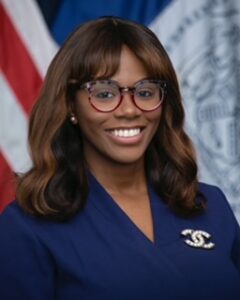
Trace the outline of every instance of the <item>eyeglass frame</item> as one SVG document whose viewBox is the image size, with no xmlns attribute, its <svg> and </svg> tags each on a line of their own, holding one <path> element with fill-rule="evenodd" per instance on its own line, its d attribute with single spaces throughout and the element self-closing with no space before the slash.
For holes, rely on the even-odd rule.
<svg viewBox="0 0 240 300">
<path fill-rule="evenodd" d="M 130 92 L 132 101 L 137 108 L 144 112 L 150 112 L 154 111 L 160 107 L 161 106 L 166 94 L 167 90 L 167 82 L 163 80 L 153 79 L 146 79 L 138 81 L 133 87 L 121 87 L 117 81 L 109 79 L 102 79 L 91 81 L 81 84 L 79 88 L 82 90 L 87 90 L 89 94 L 89 95 L 88 99 L 92 107 L 99 112 L 105 113 L 109 113 L 115 111 L 121 104 L 123 100 L 123 93 L 126 92 Z M 99 109 L 92 103 L 91 96 L 92 90 L 91 92 L 91 87 L 97 83 L 100 83 L 98 82 L 103 82 L 108 84 L 113 83 L 116 85 L 120 93 L 120 98 L 118 103 L 117 106 L 110 110 L 104 111 Z M 157 106 L 150 110 L 143 109 L 138 106 L 135 100 L 135 91 L 137 87 L 138 86 L 144 83 L 144 82 L 157 83 L 159 84 L 159 89 L 163 90 L 162 91 L 163 96 L 162 98 Z"/>
</svg>

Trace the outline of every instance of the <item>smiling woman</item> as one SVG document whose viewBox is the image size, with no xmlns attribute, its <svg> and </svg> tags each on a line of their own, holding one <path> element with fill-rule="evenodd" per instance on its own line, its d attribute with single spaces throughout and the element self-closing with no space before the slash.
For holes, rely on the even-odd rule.
<svg viewBox="0 0 240 300">
<path fill-rule="evenodd" d="M 240 296 L 240 230 L 226 199 L 218 188 L 198 182 L 195 153 L 191 142 L 184 130 L 184 113 L 177 78 L 168 55 L 157 38 L 148 28 L 136 23 L 113 17 L 106 17 L 83 24 L 71 35 L 54 59 L 49 68 L 41 95 L 31 115 L 29 131 L 29 143 L 34 166 L 25 174 L 19 176 L 17 198 L 0 217 L 0 283 L 0 299 L 50 299 L 124 299 L 128 300 L 191 299 L 194 292 L 194 299 L 222 299 L 237 300 Z"/>
</svg>

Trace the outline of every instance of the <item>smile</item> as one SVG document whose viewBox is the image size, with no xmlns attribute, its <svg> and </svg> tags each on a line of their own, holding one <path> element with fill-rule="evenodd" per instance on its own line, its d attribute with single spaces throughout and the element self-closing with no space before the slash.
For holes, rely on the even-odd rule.
<svg viewBox="0 0 240 300">
<path fill-rule="evenodd" d="M 125 138 L 134 137 L 140 134 L 141 130 L 140 128 L 134 128 L 130 129 L 115 129 L 109 132 L 113 135 L 117 137 L 123 137 Z"/>
</svg>

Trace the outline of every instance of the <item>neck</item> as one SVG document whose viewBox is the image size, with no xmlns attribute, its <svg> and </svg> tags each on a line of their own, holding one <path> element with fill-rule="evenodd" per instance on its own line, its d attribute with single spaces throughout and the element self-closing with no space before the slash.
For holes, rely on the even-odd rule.
<svg viewBox="0 0 240 300">
<path fill-rule="evenodd" d="M 144 159 L 140 159 L 142 160 L 130 164 L 114 163 L 115 162 L 100 164 L 102 163 L 94 163 L 88 160 L 88 167 L 92 173 L 97 179 L 109 192 L 122 194 L 125 193 L 132 193 L 130 194 L 144 192 L 147 190 L 147 183 L 144 164 Z"/>
</svg>

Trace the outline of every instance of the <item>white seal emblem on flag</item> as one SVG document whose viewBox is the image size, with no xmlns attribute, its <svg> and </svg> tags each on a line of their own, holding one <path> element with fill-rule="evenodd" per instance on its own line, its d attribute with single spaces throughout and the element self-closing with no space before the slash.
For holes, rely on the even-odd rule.
<svg viewBox="0 0 240 300">
<path fill-rule="evenodd" d="M 240 116 L 240 1 L 211 0 L 191 1 L 182 0 L 174 2 L 172 11 L 166 11 L 166 15 L 151 27 L 158 35 L 163 42 L 171 58 L 179 76 L 185 107 L 188 132 L 194 141 L 197 148 L 200 165 L 200 176 L 203 181 L 219 185 L 225 192 L 240 220 Z M 163 24 L 170 24 L 174 23 L 163 31 Z"/>
</svg>

